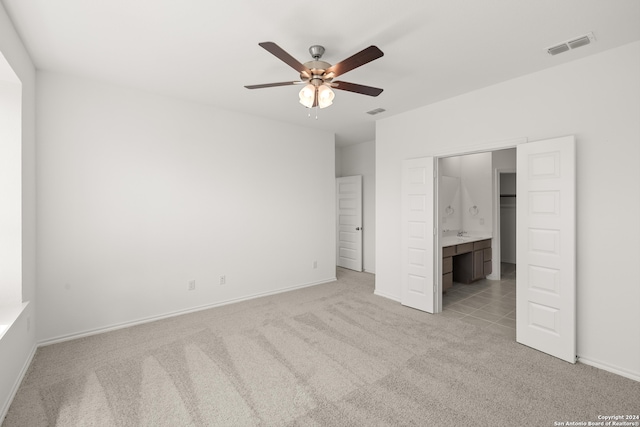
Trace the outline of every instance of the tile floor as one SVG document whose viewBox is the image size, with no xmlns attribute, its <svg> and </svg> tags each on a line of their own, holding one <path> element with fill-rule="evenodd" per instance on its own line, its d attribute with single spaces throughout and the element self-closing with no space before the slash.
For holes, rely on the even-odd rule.
<svg viewBox="0 0 640 427">
<path fill-rule="evenodd" d="M 468 285 L 454 282 L 453 286 L 443 296 L 443 310 L 442 315 L 459 319 L 465 322 L 491 329 L 515 340 L 516 324 L 516 277 L 515 264 L 502 263 L 501 281 L 480 280 Z"/>
</svg>

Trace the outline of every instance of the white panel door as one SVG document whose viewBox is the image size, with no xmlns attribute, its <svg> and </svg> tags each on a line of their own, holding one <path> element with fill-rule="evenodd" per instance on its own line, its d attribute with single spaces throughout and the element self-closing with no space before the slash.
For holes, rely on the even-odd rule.
<svg viewBox="0 0 640 427">
<path fill-rule="evenodd" d="M 434 158 L 430 157 L 416 159 L 405 160 L 403 164 L 402 203 L 402 228 L 401 232 L 402 258 L 402 295 L 401 304 L 431 313 L 434 312 L 434 259 Z"/>
<path fill-rule="evenodd" d="M 337 265 L 346 268 L 361 272 L 362 270 L 362 176 L 351 176 L 349 177 L 341 177 L 336 179 L 337 208 Z"/>
<path fill-rule="evenodd" d="M 576 355 L 576 283 L 575 226 L 575 141 L 573 136 L 559 138 L 518 145 L 517 150 L 517 254 L 517 342 L 575 364 Z"/>
</svg>

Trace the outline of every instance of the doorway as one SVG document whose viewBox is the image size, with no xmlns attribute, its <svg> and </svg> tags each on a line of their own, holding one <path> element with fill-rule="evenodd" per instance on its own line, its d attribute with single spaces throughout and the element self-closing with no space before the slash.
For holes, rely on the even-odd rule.
<svg viewBox="0 0 640 427">
<path fill-rule="evenodd" d="M 516 147 L 517 179 L 517 192 L 521 196 L 517 206 L 517 266 L 521 272 L 516 279 L 516 341 L 571 363 L 576 362 L 576 200 L 576 141 L 573 135 L 520 144 L 501 143 L 476 149 L 475 153 L 484 153 L 499 149 Z M 403 238 L 402 242 L 402 305 L 433 313 L 442 312 L 443 266 L 442 230 L 438 219 L 444 207 L 438 199 L 438 159 L 465 153 L 449 153 L 403 161 L 402 213 Z M 478 279 L 479 265 L 487 277 L 486 249 L 485 240 L 480 247 L 465 245 L 460 252 L 456 247 L 455 255 L 473 251 L 471 281 Z M 481 214 L 486 205 L 472 205 L 468 212 L 481 223 L 486 215 Z M 417 281 L 411 268 L 415 265 L 432 272 L 430 287 L 426 275 L 419 276 Z M 461 243 L 467 243 L 462 236 L 457 236 Z M 409 213 L 419 213 L 415 219 Z M 483 253 L 476 258 L 476 252 Z"/>
<path fill-rule="evenodd" d="M 336 263 L 338 267 L 342 267 L 361 272 L 363 264 L 362 249 L 362 175 L 351 176 L 336 178 L 337 234 L 336 238 L 337 248 L 336 252 L 337 258 Z"/>
<path fill-rule="evenodd" d="M 470 282 L 463 277 L 466 260 L 472 259 L 472 253 L 465 253 L 449 258 L 451 246 L 443 251 L 443 261 L 449 261 L 450 267 L 443 266 L 444 277 L 448 276 L 451 285 L 443 287 L 442 300 L 442 311 L 444 315 L 492 330 L 511 339 L 516 340 L 515 224 L 515 197 L 501 197 L 507 194 L 515 194 L 516 149 L 506 149 L 438 158 L 438 175 L 440 179 L 438 184 L 439 224 L 441 246 L 449 245 L 452 240 L 464 241 L 460 248 L 475 245 L 490 245 L 490 249 L 484 253 L 491 265 L 490 273 Z M 491 238 L 490 244 L 482 238 Z"/>
</svg>

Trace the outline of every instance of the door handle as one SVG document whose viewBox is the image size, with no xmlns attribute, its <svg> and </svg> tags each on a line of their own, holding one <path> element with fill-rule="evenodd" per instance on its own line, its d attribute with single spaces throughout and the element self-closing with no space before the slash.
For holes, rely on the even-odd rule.
<svg viewBox="0 0 640 427">
<path fill-rule="evenodd" d="M 356 227 L 356 231 L 359 231 L 363 228 L 360 227 Z"/>
</svg>

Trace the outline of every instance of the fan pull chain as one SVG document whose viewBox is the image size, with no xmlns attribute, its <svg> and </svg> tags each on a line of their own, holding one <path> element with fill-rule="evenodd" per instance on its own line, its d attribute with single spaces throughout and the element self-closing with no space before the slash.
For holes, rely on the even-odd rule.
<svg viewBox="0 0 640 427">
<path fill-rule="evenodd" d="M 318 111 L 319 107 L 317 105 L 315 108 L 315 118 L 317 121 L 318 117 Z M 311 112 L 313 109 L 313 107 L 309 108 L 307 108 L 308 112 L 308 118 L 311 118 Z"/>
</svg>

